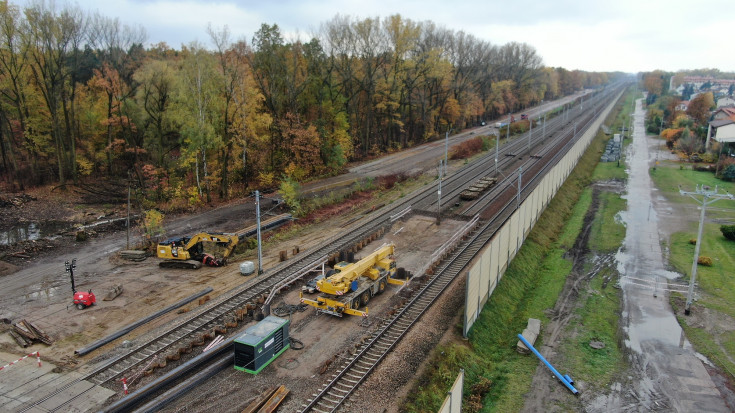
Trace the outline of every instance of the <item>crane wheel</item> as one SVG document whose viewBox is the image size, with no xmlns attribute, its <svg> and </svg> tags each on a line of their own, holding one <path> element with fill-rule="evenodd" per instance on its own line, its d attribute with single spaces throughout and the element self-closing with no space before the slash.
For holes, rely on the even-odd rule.
<svg viewBox="0 0 735 413">
<path fill-rule="evenodd" d="M 382 293 L 385 290 L 386 286 L 386 282 L 385 280 L 381 280 L 379 283 L 379 288 L 378 293 Z"/>
<path fill-rule="evenodd" d="M 352 309 L 357 310 L 359 308 L 361 299 L 359 297 L 355 299 L 354 300 L 352 303 Z"/>
<path fill-rule="evenodd" d="M 369 291 L 365 291 L 361 296 L 361 300 L 360 300 L 363 306 L 366 306 L 368 303 L 370 299 L 370 293 Z"/>
</svg>

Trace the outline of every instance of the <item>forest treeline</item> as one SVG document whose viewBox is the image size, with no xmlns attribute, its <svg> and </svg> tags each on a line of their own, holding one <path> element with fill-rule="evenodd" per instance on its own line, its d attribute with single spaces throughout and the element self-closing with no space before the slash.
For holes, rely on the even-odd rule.
<svg viewBox="0 0 735 413">
<path fill-rule="evenodd" d="M 208 45 L 195 41 L 176 50 L 163 43 L 148 46 L 144 29 L 121 24 L 119 20 L 69 6 L 59 9 L 40 1 L 22 8 L 5 1 L 0 2 L 0 145 L 2 160 L 0 175 L 8 190 L 49 183 L 64 185 L 92 178 L 133 179 L 154 203 L 182 199 L 193 204 L 216 197 L 224 199 L 252 188 L 276 187 L 282 179 L 297 181 L 339 172 L 347 162 L 419 144 L 453 130 L 464 128 L 546 100 L 607 83 L 609 74 L 545 67 L 535 49 L 524 42 L 496 46 L 466 33 L 437 26 L 431 22 L 415 22 L 398 15 L 381 18 L 355 19 L 339 15 L 323 23 L 311 41 L 287 41 L 276 25 L 263 24 L 250 42 L 233 39 L 228 29 L 208 27 Z"/>
</svg>

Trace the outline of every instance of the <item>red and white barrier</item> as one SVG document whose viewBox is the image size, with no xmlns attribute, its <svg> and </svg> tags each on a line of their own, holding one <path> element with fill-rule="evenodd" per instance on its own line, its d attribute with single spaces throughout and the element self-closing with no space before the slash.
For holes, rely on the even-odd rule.
<svg viewBox="0 0 735 413">
<path fill-rule="evenodd" d="M 126 378 L 122 378 L 122 380 L 121 380 L 123 384 L 123 390 L 125 395 L 128 395 L 128 389 L 127 380 Z"/>
<path fill-rule="evenodd" d="M 35 355 L 37 359 L 38 367 L 42 367 L 40 356 L 40 352 L 36 351 L 38 352 L 31 353 L 4 366 L 0 367 L 0 371 L 19 362 L 31 356 Z"/>
</svg>

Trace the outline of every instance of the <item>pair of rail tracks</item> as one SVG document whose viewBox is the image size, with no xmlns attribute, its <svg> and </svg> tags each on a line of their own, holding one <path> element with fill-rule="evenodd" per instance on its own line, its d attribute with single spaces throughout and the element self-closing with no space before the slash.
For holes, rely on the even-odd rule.
<svg viewBox="0 0 735 413">
<path fill-rule="evenodd" d="M 512 199 L 518 196 L 510 185 L 501 186 L 492 197 L 486 194 L 482 203 L 485 208 L 492 204 L 497 206 L 492 217 L 478 225 L 474 232 L 459 245 L 456 251 L 442 262 L 433 276 L 392 318 L 385 320 L 369 341 L 363 344 L 352 359 L 344 361 L 336 373 L 301 408 L 301 412 L 334 412 L 338 410 L 408 332 L 439 297 L 444 290 L 461 274 L 479 251 L 485 246 L 514 211 L 516 206 Z M 520 188 L 521 201 L 527 197 L 542 178 L 557 162 L 576 141 L 577 133 L 562 133 L 558 143 L 545 150 L 543 157 L 548 160 L 540 164 L 530 175 L 527 186 Z M 588 115 L 582 118 L 583 125 L 579 131 L 585 131 L 594 119 L 595 115 Z"/>
</svg>

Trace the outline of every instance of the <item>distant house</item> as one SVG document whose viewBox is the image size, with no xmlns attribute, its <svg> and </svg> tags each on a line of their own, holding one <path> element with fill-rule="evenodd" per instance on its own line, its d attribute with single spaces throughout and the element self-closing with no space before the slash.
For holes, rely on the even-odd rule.
<svg viewBox="0 0 735 413">
<path fill-rule="evenodd" d="M 690 102 L 691 101 L 680 101 L 677 105 L 675 109 L 678 111 L 686 111 Z"/>
<path fill-rule="evenodd" d="M 717 108 L 730 107 L 735 106 L 735 99 L 734 99 L 730 97 L 722 97 L 717 100 Z"/>
<path fill-rule="evenodd" d="M 705 146 L 709 147 L 710 139 L 723 144 L 728 148 L 727 152 L 730 153 L 732 147 L 735 142 L 735 119 L 725 118 L 727 119 L 714 120 L 709 123 L 707 145 Z"/>
<path fill-rule="evenodd" d="M 722 107 L 715 111 L 712 117 L 713 122 L 714 121 L 724 120 L 729 119 L 735 121 L 735 107 Z"/>
</svg>

